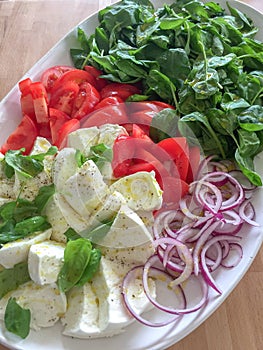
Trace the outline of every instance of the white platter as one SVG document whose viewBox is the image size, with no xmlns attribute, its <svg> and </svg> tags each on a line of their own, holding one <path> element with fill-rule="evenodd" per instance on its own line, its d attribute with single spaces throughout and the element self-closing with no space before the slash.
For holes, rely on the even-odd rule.
<svg viewBox="0 0 263 350">
<path fill-rule="evenodd" d="M 198 312 L 183 317 L 180 321 L 175 324 L 161 328 L 150 328 L 142 325 L 136 322 L 127 328 L 125 333 L 111 338 L 88 340 L 73 339 L 62 335 L 62 328 L 59 323 L 54 327 L 42 330 L 38 332 L 31 331 L 29 337 L 25 340 L 11 339 L 7 338 L 2 324 L 0 328 L 0 342 L 11 349 L 32 350 L 42 350 L 46 349 L 67 350 L 71 349 L 78 350 L 83 350 L 89 348 L 93 350 L 100 350 L 104 348 L 108 350 L 114 350 L 123 348 L 124 343 L 126 350 L 162 350 L 174 344 L 186 336 L 207 319 L 222 303 L 237 285 L 249 268 L 262 244 L 263 238 L 262 227 L 246 230 L 243 234 L 242 247 L 243 245 L 244 255 L 242 260 L 238 266 L 231 270 L 218 270 L 215 278 L 223 293 L 219 296 L 211 290 L 209 293 L 209 302 L 203 309 Z M 25 76 L 29 76 L 34 80 L 38 80 L 40 72 L 51 66 L 61 64 L 72 64 L 69 55 L 69 47 L 76 47 L 76 28 L 74 28 L 29 70 Z M 0 138 L 1 144 L 20 121 L 19 94 L 16 85 L 3 100 L 0 104 Z M 258 27 L 262 26 L 263 15 L 258 12 L 254 9 L 242 3 L 230 0 L 229 3 L 245 13 L 254 20 L 255 25 Z M 79 24 L 88 34 L 92 33 L 97 23 L 97 15 L 95 14 Z M 262 211 L 263 203 L 263 189 L 259 188 L 256 193 L 253 202 L 258 213 Z M 263 153 L 256 158 L 256 167 L 258 172 L 263 176 Z M 257 215 L 257 221 L 263 226 L 263 216 Z M 263 41 L 263 27 L 258 34 L 258 38 Z M 222 0 L 215 1 L 226 8 L 226 1 Z M 164 1 L 152 1 L 156 6 L 161 6 Z M 191 297 L 195 298 L 195 292 L 193 289 Z M 173 1 L 169 0 L 165 2 L 170 3 Z M 10 122 L 10 115 L 13 117 Z"/>
</svg>

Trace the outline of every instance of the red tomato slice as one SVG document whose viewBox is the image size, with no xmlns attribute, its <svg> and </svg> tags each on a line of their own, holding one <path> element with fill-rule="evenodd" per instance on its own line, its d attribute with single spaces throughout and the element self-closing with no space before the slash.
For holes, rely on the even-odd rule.
<svg viewBox="0 0 263 350">
<path fill-rule="evenodd" d="M 22 119 L 20 123 L 10 136 L 7 138 L 6 142 L 2 145 L 1 150 L 1 151 L 4 155 L 8 150 L 18 150 L 22 148 L 25 148 L 25 154 L 29 154 L 34 144 L 35 140 L 38 135 L 38 131 L 36 126 L 35 124 L 29 116 L 25 115 Z"/>
<path fill-rule="evenodd" d="M 111 96 L 106 98 L 105 98 L 100 101 L 94 108 L 94 110 L 98 110 L 112 105 L 118 105 L 122 103 L 123 103 L 123 101 L 122 99 L 118 97 Z"/>
<path fill-rule="evenodd" d="M 140 94 L 140 89 L 135 86 L 130 84 L 120 83 L 111 83 L 107 85 L 101 90 L 101 98 L 103 99 L 110 96 L 117 96 L 121 98 L 121 99 L 125 101 L 128 97 L 134 94 Z"/>
<path fill-rule="evenodd" d="M 58 133 L 58 137 L 55 145 L 60 149 L 66 147 L 67 143 L 67 138 L 69 134 L 70 133 L 80 128 L 80 124 L 79 120 L 75 119 L 71 119 L 65 123 L 59 131 Z"/>
<path fill-rule="evenodd" d="M 54 66 L 50 68 L 49 68 L 42 73 L 41 79 L 40 79 L 46 89 L 47 92 L 50 92 L 52 89 L 56 80 L 60 77 L 61 77 L 61 75 L 70 70 L 73 70 L 74 68 L 70 66 L 66 66 L 60 65 L 62 66 Z"/>
<path fill-rule="evenodd" d="M 128 120 L 126 112 L 125 104 L 122 104 L 118 105 L 111 105 L 99 110 L 96 110 L 86 117 L 82 119 L 81 124 L 81 128 L 86 128 L 94 126 L 99 126 L 110 123 L 111 124 L 117 124 L 121 125 L 126 123 L 129 121 Z"/>
<path fill-rule="evenodd" d="M 100 90 L 108 84 L 108 81 L 105 79 L 99 77 L 104 73 L 102 71 L 92 66 L 88 65 L 87 64 L 84 68 L 84 70 L 91 74 L 96 80 L 96 84 L 95 86 L 99 92 Z"/>
<path fill-rule="evenodd" d="M 157 101 L 143 101 L 139 102 L 133 102 L 129 103 L 129 109 L 131 113 L 142 112 L 140 111 L 158 112 L 166 108 L 169 108 L 174 109 L 174 107 L 166 103 Z"/>
<path fill-rule="evenodd" d="M 20 99 L 21 109 L 23 115 L 27 115 L 35 121 L 36 117 L 35 116 L 35 111 L 34 107 L 33 98 L 30 90 L 30 86 L 32 83 L 31 79 L 29 78 L 27 78 L 19 82 L 19 89 L 21 93 Z"/>
<path fill-rule="evenodd" d="M 71 113 L 72 118 L 81 119 L 85 116 L 92 112 L 94 108 L 100 100 L 100 95 L 99 93 L 94 86 L 87 82 L 83 82 L 79 87 L 79 91 L 77 96 L 76 97 L 73 104 L 72 115 Z"/>
<path fill-rule="evenodd" d="M 134 123 L 140 125 L 141 127 L 143 126 L 149 128 L 152 122 L 152 119 L 153 117 L 156 113 L 156 111 L 150 110 L 144 110 L 133 113 L 130 113 L 129 116 L 129 121 L 130 123 Z"/>
<path fill-rule="evenodd" d="M 30 89 L 29 88 L 32 83 L 32 80 L 30 78 L 26 78 L 26 79 L 21 80 L 18 84 L 20 92 L 23 94 L 27 94 L 30 93 Z"/>
<path fill-rule="evenodd" d="M 47 124 L 49 123 L 48 110 L 47 102 L 48 100 L 47 93 L 44 86 L 41 82 L 33 82 L 29 87 L 33 100 L 34 109 L 37 123 L 43 124 Z"/>
<path fill-rule="evenodd" d="M 185 181 L 187 177 L 189 165 L 189 149 L 186 138 L 182 137 L 179 137 L 175 138 L 168 138 L 163 140 L 158 143 L 158 146 L 162 148 L 171 158 L 174 161 L 180 175 L 180 178 Z"/>
<path fill-rule="evenodd" d="M 140 127 L 140 126 L 136 124 L 132 124 L 132 136 L 136 138 L 147 139 L 145 140 L 152 141 L 145 130 L 145 126 Z"/>
<path fill-rule="evenodd" d="M 114 177 L 118 178 L 121 177 L 128 175 L 129 167 L 130 167 L 132 163 L 132 159 L 134 155 L 135 150 L 133 147 L 129 147 L 129 145 L 133 141 L 132 137 L 131 137 L 127 135 L 121 135 L 116 138 L 116 139 L 113 146 L 113 154 L 112 165 L 113 173 Z"/>
<path fill-rule="evenodd" d="M 193 182 L 198 171 L 198 169 L 200 162 L 200 150 L 198 146 L 194 146 L 196 147 L 190 147 L 189 152 L 189 166 L 186 181 L 189 183 Z"/>
<path fill-rule="evenodd" d="M 50 98 L 49 107 L 57 109 L 65 113 L 69 116 L 71 116 L 73 108 L 74 101 L 78 94 L 79 90 L 79 86 L 76 82 L 72 81 L 67 81 L 54 91 L 53 90 L 50 96 Z"/>
<path fill-rule="evenodd" d="M 73 69 L 68 71 L 63 74 L 55 81 L 52 89 L 51 92 L 52 93 L 58 89 L 60 89 L 65 83 L 69 82 L 73 82 L 79 85 L 85 82 L 87 82 L 94 86 L 96 86 L 96 81 L 95 77 L 88 72 L 83 70 L 77 69 Z"/>
<path fill-rule="evenodd" d="M 59 136 L 59 132 L 62 127 L 66 122 L 70 120 L 70 117 L 65 113 L 57 109 L 51 108 L 49 108 L 50 127 L 51 133 L 51 139 L 53 144 L 56 144 L 57 141 Z"/>
</svg>

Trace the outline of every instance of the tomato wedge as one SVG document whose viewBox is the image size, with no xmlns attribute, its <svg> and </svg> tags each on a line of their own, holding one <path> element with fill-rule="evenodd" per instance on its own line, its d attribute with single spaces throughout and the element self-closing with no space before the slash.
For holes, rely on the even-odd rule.
<svg viewBox="0 0 263 350">
<path fill-rule="evenodd" d="M 79 90 L 79 86 L 76 82 L 72 81 L 67 81 L 59 87 L 54 91 L 51 93 L 50 98 L 49 107 L 57 109 L 65 113 L 69 116 L 71 116 L 75 99 L 77 97 Z"/>
<path fill-rule="evenodd" d="M 69 66 L 57 65 L 59 66 L 54 66 L 49 68 L 42 73 L 41 79 L 40 79 L 46 89 L 47 92 L 50 92 L 52 89 L 56 80 L 63 74 L 68 71 L 74 69 L 73 67 Z"/>
<path fill-rule="evenodd" d="M 127 117 L 125 104 L 122 104 L 118 105 L 111 105 L 106 107 L 102 109 L 97 110 L 93 112 L 89 115 L 81 120 L 81 126 L 82 128 L 86 128 L 94 126 L 100 126 L 104 124 L 117 124 L 122 125 L 128 122 L 128 117 Z"/>
<path fill-rule="evenodd" d="M 168 209 L 174 209 L 178 208 L 178 204 L 180 199 L 188 193 L 189 189 L 189 185 L 184 181 L 179 178 L 171 177 L 167 177 L 163 179 L 163 208 Z"/>
<path fill-rule="evenodd" d="M 37 123 L 43 124 L 47 124 L 49 123 L 48 110 L 48 99 L 46 90 L 44 86 L 41 82 L 32 82 L 29 87 L 33 100 L 34 109 Z"/>
<path fill-rule="evenodd" d="M 139 94 L 140 92 L 140 90 L 135 86 L 130 84 L 120 83 L 110 83 L 103 88 L 100 93 L 101 93 L 101 98 L 103 99 L 110 96 L 117 96 L 121 98 L 121 99 L 125 101 L 128 97 L 134 94 Z"/>
<path fill-rule="evenodd" d="M 123 101 L 122 99 L 116 96 L 112 96 L 105 98 L 100 101 L 96 106 L 95 104 L 94 110 L 102 109 L 103 108 L 113 105 L 119 105 L 124 102 Z"/>
<path fill-rule="evenodd" d="M 77 119 L 70 119 L 69 121 L 65 122 L 60 130 L 59 129 L 57 140 L 55 144 L 59 149 L 66 147 L 67 143 L 67 138 L 69 134 L 70 133 L 80 128 L 80 121 Z"/>
<path fill-rule="evenodd" d="M 194 181 L 199 168 L 200 160 L 200 150 L 198 146 L 193 146 L 195 147 L 190 147 L 189 152 L 189 167 L 186 180 L 188 184 Z"/>
<path fill-rule="evenodd" d="M 50 127 L 51 133 L 51 139 L 53 144 L 56 144 L 59 136 L 59 132 L 65 123 L 70 120 L 70 117 L 65 113 L 57 109 L 53 108 L 49 108 Z"/>
<path fill-rule="evenodd" d="M 34 107 L 33 98 L 30 90 L 30 86 L 32 83 L 31 79 L 29 78 L 27 78 L 19 82 L 19 89 L 21 93 L 20 100 L 21 110 L 23 115 L 27 115 L 28 116 L 34 120 L 36 119 L 35 116 L 35 111 Z"/>
<path fill-rule="evenodd" d="M 29 116 L 25 115 L 24 115 L 20 123 L 14 131 L 7 139 L 1 148 L 1 152 L 4 154 L 9 150 L 18 150 L 22 148 L 25 148 L 25 154 L 29 154 L 34 144 L 35 140 L 38 135 L 38 131 L 36 126 L 34 122 Z"/>
<path fill-rule="evenodd" d="M 79 91 L 74 101 L 72 111 L 72 115 L 71 113 L 72 118 L 81 119 L 88 114 L 93 111 L 93 110 L 96 105 L 100 100 L 100 95 L 99 93 L 94 86 L 87 82 L 83 82 L 79 87 Z"/>
<path fill-rule="evenodd" d="M 62 74 L 54 83 L 51 93 L 55 92 L 56 90 L 61 88 L 65 83 L 69 82 L 73 82 L 79 85 L 85 82 L 87 82 L 94 86 L 96 86 L 96 80 L 94 76 L 88 72 L 83 70 L 77 69 L 72 69 Z"/>
</svg>

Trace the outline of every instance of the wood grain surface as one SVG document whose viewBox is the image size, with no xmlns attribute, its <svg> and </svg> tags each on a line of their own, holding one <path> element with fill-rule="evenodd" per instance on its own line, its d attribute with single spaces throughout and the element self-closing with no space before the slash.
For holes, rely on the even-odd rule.
<svg viewBox="0 0 263 350">
<path fill-rule="evenodd" d="M 55 1 L 51 0 L 39 1 L 30 0 L 24 1 L 0 1 L 0 101 L 7 93 L 20 79 L 53 45 L 82 20 L 102 7 L 114 2 L 109 0 L 59 0 Z M 222 305 L 200 326 L 193 332 L 182 340 L 169 348 L 170 350 L 263 350 L 263 247 L 261 249 L 249 270 L 236 288 Z M 242 1 L 255 7 L 263 12 L 263 0 L 244 0 Z M 0 345 L 0 350 L 7 350 L 4 346 Z"/>
</svg>

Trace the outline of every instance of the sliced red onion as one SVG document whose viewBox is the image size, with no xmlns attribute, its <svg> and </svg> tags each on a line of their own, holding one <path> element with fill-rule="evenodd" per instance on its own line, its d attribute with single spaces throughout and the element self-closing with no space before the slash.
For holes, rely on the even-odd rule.
<svg viewBox="0 0 263 350">
<path fill-rule="evenodd" d="M 239 210 L 239 214 L 242 220 L 253 226 L 259 226 L 259 224 L 255 221 L 253 219 L 255 215 L 255 211 L 253 206 L 249 200 L 245 200 L 240 206 Z"/>
<path fill-rule="evenodd" d="M 229 248 L 227 256 L 223 258 L 221 262 L 221 266 L 222 266 L 226 268 L 232 268 L 238 265 L 241 260 L 242 260 L 243 254 L 243 249 L 241 245 L 237 243 L 229 243 Z M 237 251 L 238 255 L 235 262 L 230 264 L 227 261 L 227 260 L 229 257 L 230 252 L 234 250 Z"/>
</svg>

